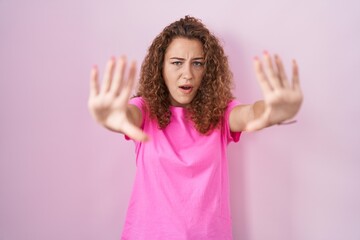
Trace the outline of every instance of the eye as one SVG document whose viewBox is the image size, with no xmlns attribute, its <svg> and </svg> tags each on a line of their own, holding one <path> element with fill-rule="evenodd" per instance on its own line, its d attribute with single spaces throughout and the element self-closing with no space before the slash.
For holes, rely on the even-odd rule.
<svg viewBox="0 0 360 240">
<path fill-rule="evenodd" d="M 173 62 L 170 63 L 176 66 L 179 66 L 183 63 L 180 61 L 175 61 Z"/>
<path fill-rule="evenodd" d="M 203 66 L 204 64 L 204 63 L 200 61 L 197 61 L 193 62 L 193 65 L 199 67 Z"/>
</svg>

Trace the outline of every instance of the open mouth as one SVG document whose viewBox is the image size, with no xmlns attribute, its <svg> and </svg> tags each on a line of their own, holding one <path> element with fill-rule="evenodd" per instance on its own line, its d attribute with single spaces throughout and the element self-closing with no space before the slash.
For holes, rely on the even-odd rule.
<svg viewBox="0 0 360 240">
<path fill-rule="evenodd" d="M 184 93 L 184 94 L 188 94 L 192 92 L 193 87 L 190 85 L 182 85 L 184 86 L 179 86 L 180 91 Z"/>
<path fill-rule="evenodd" d="M 185 90 L 189 90 L 193 87 L 189 86 L 180 86 L 180 88 Z"/>
</svg>

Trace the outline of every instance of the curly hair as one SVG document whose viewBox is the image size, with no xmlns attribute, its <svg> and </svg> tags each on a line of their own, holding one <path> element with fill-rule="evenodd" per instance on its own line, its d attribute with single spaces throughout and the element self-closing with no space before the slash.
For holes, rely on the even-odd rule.
<svg viewBox="0 0 360 240">
<path fill-rule="evenodd" d="M 228 103 L 234 98 L 231 91 L 232 83 L 232 74 L 229 68 L 227 57 L 219 41 L 205 26 L 200 20 L 190 16 L 186 16 L 172 23 L 168 26 L 154 39 L 142 64 L 141 69 L 139 85 L 137 96 L 141 96 L 145 101 L 151 118 L 157 120 L 160 129 L 164 129 L 170 122 L 171 117 L 170 104 L 170 94 L 165 84 L 162 74 L 163 70 L 164 58 L 167 48 L 173 39 L 178 38 L 197 39 L 202 43 L 205 56 L 205 72 L 200 86 L 196 95 L 187 108 L 189 116 L 194 123 L 196 130 L 203 134 L 206 134 L 218 127 L 222 119 Z"/>
</svg>

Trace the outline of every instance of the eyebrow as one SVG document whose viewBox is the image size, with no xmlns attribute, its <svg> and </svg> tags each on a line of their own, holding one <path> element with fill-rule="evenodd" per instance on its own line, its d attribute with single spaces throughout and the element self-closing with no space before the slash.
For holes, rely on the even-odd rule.
<svg viewBox="0 0 360 240">
<path fill-rule="evenodd" d="M 176 57 L 172 57 L 169 59 L 176 60 L 185 60 L 185 58 Z M 190 60 L 204 60 L 204 57 L 196 57 L 192 59 Z"/>
</svg>

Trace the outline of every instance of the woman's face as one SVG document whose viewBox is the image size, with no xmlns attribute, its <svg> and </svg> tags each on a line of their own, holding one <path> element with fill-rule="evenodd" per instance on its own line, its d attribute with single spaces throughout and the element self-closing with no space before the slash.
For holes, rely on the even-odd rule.
<svg viewBox="0 0 360 240">
<path fill-rule="evenodd" d="M 176 106 L 185 107 L 192 102 L 199 88 L 205 71 L 204 62 L 205 61 L 202 43 L 198 40 L 194 39 L 180 38 L 174 38 L 166 50 L 164 59 L 163 76 L 165 83 L 170 93 L 170 97 L 171 105 Z"/>
</svg>

